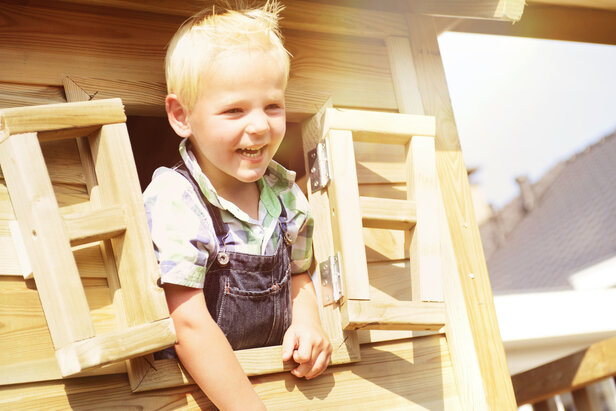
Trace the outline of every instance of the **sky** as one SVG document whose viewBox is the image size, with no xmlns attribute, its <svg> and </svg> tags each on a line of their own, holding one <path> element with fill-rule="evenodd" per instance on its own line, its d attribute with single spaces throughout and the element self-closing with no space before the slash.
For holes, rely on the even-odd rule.
<svg viewBox="0 0 616 411">
<path fill-rule="evenodd" d="M 519 194 L 515 178 L 525 174 L 533 183 L 555 165 L 616 130 L 616 46 L 476 34 L 447 32 L 438 37 L 463 153 L 467 167 L 477 167 L 478 171 L 471 176 L 471 182 L 481 185 L 489 202 L 498 210 Z"/>
</svg>

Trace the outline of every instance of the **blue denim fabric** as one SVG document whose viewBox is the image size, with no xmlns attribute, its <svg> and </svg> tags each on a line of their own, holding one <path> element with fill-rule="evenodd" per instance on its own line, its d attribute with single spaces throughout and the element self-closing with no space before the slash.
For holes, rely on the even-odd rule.
<svg viewBox="0 0 616 411">
<path fill-rule="evenodd" d="M 213 265 L 207 272 L 204 288 L 205 298 L 208 310 L 227 338 L 234 350 L 282 344 L 283 336 L 291 321 L 290 266 L 290 245 L 279 241 L 275 255 L 270 256 L 256 255 L 225 251 L 224 238 L 224 227 L 218 210 L 209 204 L 208 210 L 212 216 L 216 232 L 220 242 L 220 250 Z M 286 216 L 283 209 L 279 224 L 284 237 Z"/>
<path fill-rule="evenodd" d="M 279 223 L 283 241 L 279 241 L 275 254 L 266 256 L 226 251 L 224 242 L 226 237 L 225 227 L 218 209 L 212 205 L 201 195 L 200 197 L 212 218 L 219 243 L 219 252 L 207 273 L 203 290 L 208 311 L 225 335 L 234 350 L 281 344 L 285 332 L 290 325 L 292 317 L 291 294 L 291 266 L 290 262 L 291 244 L 287 241 L 286 230 L 286 213 L 283 205 Z M 202 193 L 183 162 L 173 168 L 190 181 L 197 193 Z M 155 354 L 156 359 L 175 357 L 175 351 L 172 347 Z"/>
</svg>

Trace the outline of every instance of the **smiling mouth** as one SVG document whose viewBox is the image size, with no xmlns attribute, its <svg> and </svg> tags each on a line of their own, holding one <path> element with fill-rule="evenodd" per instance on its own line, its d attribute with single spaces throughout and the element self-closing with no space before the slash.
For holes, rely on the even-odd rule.
<svg viewBox="0 0 616 411">
<path fill-rule="evenodd" d="M 265 146 L 260 146 L 262 147 L 250 148 L 246 148 L 238 149 L 237 151 L 244 156 L 251 158 L 255 158 L 259 156 Z"/>
</svg>

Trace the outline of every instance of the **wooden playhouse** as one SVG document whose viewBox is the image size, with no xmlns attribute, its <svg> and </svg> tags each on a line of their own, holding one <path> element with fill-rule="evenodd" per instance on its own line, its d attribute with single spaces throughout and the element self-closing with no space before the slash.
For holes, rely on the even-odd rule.
<svg viewBox="0 0 616 411">
<path fill-rule="evenodd" d="M 282 363 L 280 346 L 236 352 L 259 394 L 270 409 L 346 408 L 389 409 L 509 410 L 517 407 L 496 321 L 489 281 L 437 40 L 442 25 L 435 16 L 449 16 L 457 19 L 520 20 L 523 0 L 409 1 L 286 1 L 282 23 L 286 44 L 293 56 L 287 96 L 288 132 L 277 159 L 296 171 L 309 196 L 315 219 L 315 282 L 322 299 L 321 315 L 335 348 L 331 365 L 323 376 L 311 381 L 299 380 L 287 372 L 291 365 Z M 176 360 L 153 360 L 152 352 L 173 344 L 175 337 L 161 289 L 139 194 L 156 166 L 173 164 L 178 142 L 164 119 L 164 57 L 166 44 L 182 20 L 209 4 L 203 1 L 61 0 L 51 2 L 10 0 L 0 3 L 2 45 L 0 49 L 0 167 L 0 409 L 214 408 Z"/>
</svg>

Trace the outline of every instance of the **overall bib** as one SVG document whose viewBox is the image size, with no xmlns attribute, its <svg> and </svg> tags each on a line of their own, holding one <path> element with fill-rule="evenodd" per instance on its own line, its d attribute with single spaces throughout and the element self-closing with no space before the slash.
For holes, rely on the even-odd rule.
<svg viewBox="0 0 616 411">
<path fill-rule="evenodd" d="M 219 247 L 218 252 L 205 277 L 204 291 L 206 304 L 209 312 L 229 341 L 234 350 L 282 344 L 284 334 L 291 323 L 292 313 L 290 285 L 291 279 L 290 265 L 291 245 L 287 235 L 286 211 L 281 201 L 282 212 L 278 222 L 280 236 L 274 255 L 255 255 L 229 251 L 225 243 L 228 233 L 222 220 L 219 209 L 207 201 L 185 165 L 181 164 L 173 168 L 190 181 L 211 216 Z"/>
</svg>

